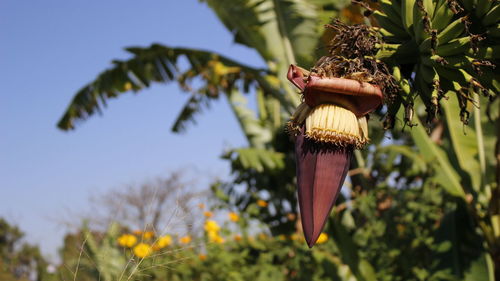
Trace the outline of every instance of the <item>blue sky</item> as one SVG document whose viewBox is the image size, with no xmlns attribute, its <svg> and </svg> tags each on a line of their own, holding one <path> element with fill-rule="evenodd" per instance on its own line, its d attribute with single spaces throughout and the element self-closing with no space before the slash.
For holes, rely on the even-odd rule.
<svg viewBox="0 0 500 281">
<path fill-rule="evenodd" d="M 250 49 L 234 44 L 231 36 L 207 6 L 195 0 L 172 1 L 164 0 L 132 1 L 128 0 L 84 1 L 65 1 L 61 0 L 31 1 L 5 0 L 0 3 L 0 215 L 17 224 L 26 232 L 28 241 L 40 244 L 44 253 L 54 257 L 66 230 L 56 219 L 67 215 L 67 210 L 86 210 L 89 196 L 130 183 L 138 183 L 183 168 L 205 177 L 229 177 L 229 166 L 218 158 L 224 148 L 242 146 L 245 141 L 224 100 L 215 103 L 210 110 L 199 116 L 197 125 L 190 127 L 187 133 L 175 136 L 169 130 L 182 104 L 189 98 L 175 85 L 156 85 L 138 95 L 128 94 L 110 102 L 102 116 L 96 116 L 81 124 L 76 131 L 62 132 L 56 128 L 56 123 L 75 92 L 108 66 L 112 59 L 124 59 L 129 56 L 122 49 L 127 46 L 147 46 L 154 42 L 174 46 L 185 46 L 214 50 L 251 65 L 262 65 L 258 55 Z"/>
</svg>

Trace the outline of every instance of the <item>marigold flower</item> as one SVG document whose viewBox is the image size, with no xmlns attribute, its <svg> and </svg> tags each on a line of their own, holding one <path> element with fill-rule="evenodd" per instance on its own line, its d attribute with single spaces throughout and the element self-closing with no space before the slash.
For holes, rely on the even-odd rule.
<svg viewBox="0 0 500 281">
<path fill-rule="evenodd" d="M 131 90 L 132 88 L 132 84 L 130 82 L 126 82 L 124 85 L 124 90 L 127 91 Z"/>
<path fill-rule="evenodd" d="M 181 237 L 179 240 L 180 243 L 183 244 L 187 244 L 191 242 L 192 238 L 188 235 L 187 236 Z"/>
<path fill-rule="evenodd" d="M 261 207 L 267 207 L 268 205 L 269 204 L 265 201 L 260 199 L 258 200 L 257 201 L 257 205 Z"/>
<path fill-rule="evenodd" d="M 123 247 L 127 247 L 129 248 L 133 247 L 136 243 L 137 241 L 137 237 L 131 234 L 122 234 L 117 240 L 119 245 Z"/>
<path fill-rule="evenodd" d="M 213 217 L 213 213 L 209 211 L 205 211 L 204 214 L 205 217 L 209 218 Z"/>
<path fill-rule="evenodd" d="M 278 240 L 283 241 L 287 240 L 286 239 L 286 236 L 282 234 L 278 236 Z"/>
<path fill-rule="evenodd" d="M 216 232 L 220 230 L 220 226 L 218 225 L 216 221 L 212 220 L 208 220 L 205 222 L 204 229 L 208 232 Z"/>
<path fill-rule="evenodd" d="M 296 219 L 296 215 L 293 213 L 288 213 L 287 215 L 287 219 L 291 221 L 294 221 Z"/>
<path fill-rule="evenodd" d="M 166 235 L 161 237 L 156 241 L 155 246 L 157 249 L 161 249 L 166 247 L 172 244 L 172 237 L 170 235 Z"/>
<path fill-rule="evenodd" d="M 234 222 L 238 222 L 239 220 L 240 219 L 238 214 L 234 212 L 230 212 L 228 215 L 230 220 Z"/>
<path fill-rule="evenodd" d="M 295 233 L 290 236 L 290 240 L 295 241 L 299 239 L 301 237 L 296 233 Z"/>
<path fill-rule="evenodd" d="M 328 242 L 328 234 L 324 233 L 323 231 L 319 236 L 316 242 L 317 244 L 321 244 L 326 242 L 327 240 Z"/>
<path fill-rule="evenodd" d="M 200 203 L 197 205 L 199 209 L 203 210 L 205 208 L 205 204 L 204 203 Z"/>
<path fill-rule="evenodd" d="M 210 241 L 211 241 L 212 243 L 215 238 L 216 237 L 219 235 L 217 231 L 208 231 L 207 234 Z"/>
<path fill-rule="evenodd" d="M 152 250 L 151 246 L 147 244 L 143 243 L 139 243 L 138 245 L 134 247 L 133 251 L 136 256 L 140 258 L 144 258 L 149 255 L 151 254 Z"/>
<path fill-rule="evenodd" d="M 226 240 L 222 237 L 218 235 L 215 237 L 214 236 L 214 241 L 212 241 L 218 244 L 223 244 L 225 241 Z"/>
<path fill-rule="evenodd" d="M 201 261 L 205 261 L 207 257 L 207 256 L 203 254 L 199 254 L 199 258 Z"/>
<path fill-rule="evenodd" d="M 267 235 L 263 233 L 260 233 L 258 236 L 258 238 L 262 240 L 266 240 L 267 239 Z"/>
<path fill-rule="evenodd" d="M 234 235 L 234 240 L 237 241 L 241 241 L 242 240 L 242 236 L 238 234 Z"/>
<path fill-rule="evenodd" d="M 151 231 L 147 231 L 143 233 L 142 237 L 147 240 L 153 238 L 154 236 L 154 232 Z"/>
</svg>

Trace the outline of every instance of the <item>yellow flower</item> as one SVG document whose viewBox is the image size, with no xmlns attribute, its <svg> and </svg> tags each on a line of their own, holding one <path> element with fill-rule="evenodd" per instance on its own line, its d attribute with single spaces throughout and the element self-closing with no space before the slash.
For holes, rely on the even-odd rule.
<svg viewBox="0 0 500 281">
<path fill-rule="evenodd" d="M 316 242 L 317 244 L 321 244 L 326 242 L 328 240 L 328 236 L 327 234 L 323 232 L 324 233 L 321 233 Z"/>
<path fill-rule="evenodd" d="M 286 240 L 286 236 L 282 234 L 278 236 L 278 240 L 282 241 Z"/>
<path fill-rule="evenodd" d="M 300 238 L 298 234 L 296 233 L 295 233 L 290 236 L 290 240 L 295 241 L 299 239 Z"/>
<path fill-rule="evenodd" d="M 205 261 L 207 257 L 207 256 L 203 254 L 199 254 L 199 258 L 201 261 Z"/>
<path fill-rule="evenodd" d="M 221 237 L 218 233 L 219 232 L 211 231 L 209 232 L 208 233 L 208 237 L 210 242 L 215 243 L 221 244 L 225 242 L 225 239 Z"/>
<path fill-rule="evenodd" d="M 226 240 L 222 237 L 218 235 L 214 238 L 214 241 L 212 241 L 218 244 L 223 244 L 225 241 Z"/>
<path fill-rule="evenodd" d="M 397 224 L 396 227 L 397 231 L 399 236 L 403 236 L 405 232 L 406 227 L 405 226 L 401 224 Z"/>
<path fill-rule="evenodd" d="M 230 220 L 234 222 L 238 222 L 239 220 L 239 216 L 238 214 L 234 212 L 230 212 L 228 215 Z"/>
<path fill-rule="evenodd" d="M 179 240 L 180 243 L 183 244 L 187 244 L 191 242 L 192 238 L 188 235 L 187 236 L 181 237 Z"/>
<path fill-rule="evenodd" d="M 238 234 L 237 233 L 234 237 L 234 240 L 237 241 L 241 241 L 242 240 L 242 236 Z"/>
<path fill-rule="evenodd" d="M 260 199 L 258 200 L 257 201 L 257 205 L 261 207 L 267 207 L 268 205 L 269 204 L 265 201 Z"/>
<path fill-rule="evenodd" d="M 216 221 L 212 220 L 208 220 L 205 222 L 204 229 L 208 232 L 216 232 L 220 230 L 220 228 Z"/>
<path fill-rule="evenodd" d="M 218 232 L 214 231 L 209 231 L 207 232 L 210 243 L 211 241 L 212 243 L 215 239 L 215 237 L 217 237 L 219 235 Z"/>
<path fill-rule="evenodd" d="M 166 247 L 172 244 L 172 237 L 170 235 L 166 235 L 161 237 L 156 241 L 155 246 L 157 249 L 161 249 Z"/>
<path fill-rule="evenodd" d="M 131 90 L 132 88 L 132 84 L 130 82 L 126 82 L 124 85 L 124 90 L 127 91 Z"/>
<path fill-rule="evenodd" d="M 267 235 L 263 233 L 260 233 L 258 236 L 258 238 L 262 240 L 266 240 L 267 239 Z"/>
<path fill-rule="evenodd" d="M 152 250 L 151 246 L 147 244 L 143 243 L 140 243 L 136 246 L 135 246 L 133 250 L 135 255 L 140 258 L 144 258 L 149 255 L 151 254 Z"/>
<path fill-rule="evenodd" d="M 209 218 L 213 217 L 213 213 L 209 211 L 205 211 L 204 214 L 205 217 Z"/>
<path fill-rule="evenodd" d="M 136 244 L 137 240 L 136 236 L 135 236 L 131 234 L 122 234 L 118 239 L 118 244 L 123 247 L 127 247 L 130 248 Z"/>
<path fill-rule="evenodd" d="M 142 237 L 147 240 L 152 238 L 153 236 L 154 238 L 154 232 L 150 231 L 145 231 L 147 232 L 144 232 Z"/>
</svg>

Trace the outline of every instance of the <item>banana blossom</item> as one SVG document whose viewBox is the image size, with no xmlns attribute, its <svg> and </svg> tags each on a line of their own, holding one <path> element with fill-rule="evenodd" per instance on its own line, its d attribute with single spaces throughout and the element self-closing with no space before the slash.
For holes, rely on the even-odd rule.
<svg viewBox="0 0 500 281">
<path fill-rule="evenodd" d="M 383 95 L 379 87 L 371 84 L 350 79 L 338 78 L 328 78 L 316 76 L 297 66 L 291 65 L 288 72 L 287 77 L 303 94 L 304 102 L 299 106 L 289 122 L 289 129 L 296 134 L 295 150 L 297 166 L 298 199 L 304 236 L 309 247 L 313 246 L 320 235 L 342 186 L 348 171 L 353 150 L 361 148 L 369 141 L 366 115 L 377 108 L 382 102 Z"/>
</svg>

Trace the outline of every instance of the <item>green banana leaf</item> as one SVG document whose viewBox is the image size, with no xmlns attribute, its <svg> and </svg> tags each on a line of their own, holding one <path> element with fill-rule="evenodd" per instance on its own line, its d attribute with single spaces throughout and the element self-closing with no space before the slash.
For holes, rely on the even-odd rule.
<svg viewBox="0 0 500 281">
<path fill-rule="evenodd" d="M 134 57 L 123 61 L 113 61 L 113 66 L 100 74 L 91 82 L 77 92 L 58 124 L 59 129 L 68 130 L 75 128 L 75 122 L 84 120 L 97 112 L 101 112 L 102 108 L 106 106 L 107 100 L 118 97 L 122 94 L 131 90 L 135 92 L 147 87 L 154 82 L 166 83 L 173 82 L 179 83 L 182 89 L 194 94 L 183 108 L 173 127 L 173 131 L 180 131 L 185 128 L 185 123 L 193 118 L 203 105 L 219 97 L 221 93 L 227 93 L 233 88 L 239 86 L 243 91 L 248 90 L 252 87 L 259 87 L 267 94 L 275 95 L 282 99 L 281 92 L 266 80 L 267 70 L 254 68 L 245 65 L 226 57 L 209 51 L 181 48 L 173 48 L 155 44 L 146 48 L 127 48 Z M 190 88 L 191 81 L 196 78 L 204 80 L 204 85 L 195 91 Z M 186 58 L 189 64 L 188 70 L 181 72 L 178 66 L 179 58 Z"/>
<path fill-rule="evenodd" d="M 471 126 L 466 127 L 457 116 L 460 116 L 460 110 L 457 99 L 449 93 L 450 97 L 447 101 L 441 102 L 441 105 L 444 110 L 446 118 L 447 127 L 453 147 L 454 154 L 458 160 L 459 165 L 462 172 L 467 174 L 471 178 L 472 188 L 477 192 L 479 192 L 481 183 L 481 175 L 482 173 L 478 158 L 478 149 L 476 133 Z"/>
<path fill-rule="evenodd" d="M 429 163 L 434 163 L 436 166 L 434 180 L 444 188 L 447 192 L 456 197 L 465 198 L 465 193 L 461 185 L 461 178 L 450 162 L 444 150 L 434 143 L 427 134 L 427 132 L 416 114 L 412 121 L 417 125 L 411 128 L 410 133 L 424 160 Z M 398 115 L 402 121 L 403 109 L 401 109 L 398 114 Z"/>
<path fill-rule="evenodd" d="M 313 4 L 305 0 L 202 0 L 214 11 L 229 31 L 233 32 L 236 42 L 257 50 L 266 62 L 276 61 L 287 64 L 296 63 L 309 66 L 313 59 L 314 49 L 319 36 L 317 32 L 319 4 Z"/>
<path fill-rule="evenodd" d="M 438 268 L 443 269 L 447 269 L 454 275 L 461 280 L 472 281 L 491 281 L 495 280 L 493 262 L 490 255 L 485 251 L 482 237 L 477 234 L 472 220 L 467 212 L 466 207 L 463 203 L 459 203 L 456 210 L 445 215 L 436 234 L 436 243 L 444 246 L 436 253 L 436 257 L 439 261 Z"/>
<path fill-rule="evenodd" d="M 271 141 L 272 137 L 272 132 L 268 126 L 266 126 L 266 122 L 261 121 L 255 116 L 255 112 L 248 108 L 247 99 L 240 92 L 236 90 L 232 90 L 227 96 L 231 107 L 251 147 L 259 148 L 263 148 Z"/>
<path fill-rule="evenodd" d="M 274 172 L 283 169 L 285 166 L 284 158 L 285 158 L 284 154 L 270 150 L 254 148 L 240 148 L 228 151 L 223 157 L 229 159 L 231 159 L 233 167 L 240 167 L 237 169 L 252 169 L 258 172 Z"/>
</svg>

